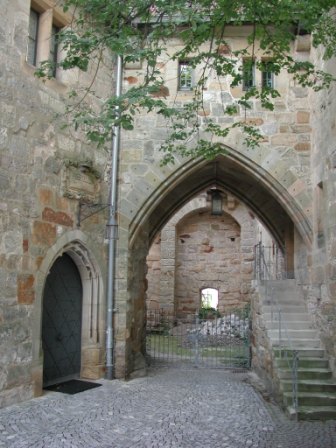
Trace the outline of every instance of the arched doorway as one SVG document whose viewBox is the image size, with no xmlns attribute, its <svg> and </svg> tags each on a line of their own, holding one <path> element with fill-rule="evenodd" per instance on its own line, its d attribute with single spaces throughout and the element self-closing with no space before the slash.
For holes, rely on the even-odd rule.
<svg viewBox="0 0 336 448">
<path fill-rule="evenodd" d="M 215 185 L 233 195 L 248 207 L 253 215 L 263 224 L 286 257 L 286 268 L 291 271 L 295 262 L 293 247 L 304 256 L 310 252 L 312 237 L 309 207 L 303 207 L 303 198 L 292 197 L 288 184 L 291 178 L 283 177 L 283 173 L 290 172 L 290 165 L 280 171 L 275 167 L 267 165 L 267 169 L 258 164 L 247 155 L 231 148 L 225 147 L 222 154 L 213 161 L 193 159 L 164 175 L 158 170 L 149 179 L 145 187 L 142 182 L 144 178 L 134 179 L 129 185 L 127 200 L 120 203 L 120 219 L 126 231 L 120 236 L 119 245 L 127 251 L 127 264 L 124 255 L 118 261 L 120 272 L 124 273 L 123 281 L 115 305 L 124 310 L 123 320 L 126 339 L 116 339 L 116 376 L 126 376 L 143 371 L 146 333 L 145 321 L 146 287 L 146 258 L 150 244 L 168 221 L 178 210 L 199 193 Z M 304 202 L 310 204 L 309 190 L 304 196 Z M 123 174 L 125 179 L 128 174 L 127 169 Z M 127 302 L 126 307 L 121 298 Z"/>
<path fill-rule="evenodd" d="M 43 296 L 42 333 L 42 343 L 44 356 L 43 367 L 43 385 L 46 386 L 67 379 L 80 376 L 81 363 L 82 299 L 82 283 L 80 275 L 76 265 L 69 255 L 65 254 L 58 257 L 52 266 L 46 280 Z"/>
</svg>

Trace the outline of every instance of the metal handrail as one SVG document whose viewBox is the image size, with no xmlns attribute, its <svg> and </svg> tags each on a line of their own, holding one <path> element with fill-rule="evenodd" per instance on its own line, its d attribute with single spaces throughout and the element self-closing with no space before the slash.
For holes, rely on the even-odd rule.
<svg viewBox="0 0 336 448">
<path fill-rule="evenodd" d="M 281 250 L 276 246 L 265 246 L 260 242 L 254 246 L 254 265 L 255 279 L 257 276 L 259 280 L 269 279 L 282 279 L 288 277 L 286 266 L 286 261 L 284 256 Z M 269 254 L 266 261 L 265 253 Z"/>
<path fill-rule="evenodd" d="M 255 267 L 256 265 L 255 274 L 263 274 L 261 280 L 265 282 L 265 298 L 270 300 L 271 308 L 271 323 L 278 322 L 278 343 L 280 359 L 285 359 L 290 370 L 291 370 L 292 382 L 292 403 L 296 418 L 298 414 L 298 364 L 299 360 L 298 351 L 294 349 L 292 341 L 289 335 L 287 326 L 285 322 L 282 318 L 282 311 L 279 303 L 274 294 L 274 288 L 271 288 L 271 292 L 269 295 L 269 286 L 268 282 L 273 279 L 270 277 L 272 277 L 265 259 L 262 245 L 259 243 L 255 248 L 255 254 L 259 253 L 258 259 L 255 258 Z M 286 349 L 283 345 L 284 339 L 284 334 L 289 348 Z M 277 313 L 278 319 L 277 321 L 273 318 L 275 313 Z M 289 353 L 292 355 L 290 360 Z"/>
</svg>

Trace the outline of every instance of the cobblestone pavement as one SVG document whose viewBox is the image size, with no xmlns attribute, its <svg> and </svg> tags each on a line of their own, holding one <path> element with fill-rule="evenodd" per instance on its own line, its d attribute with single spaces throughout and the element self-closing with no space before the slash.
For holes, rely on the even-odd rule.
<svg viewBox="0 0 336 448">
<path fill-rule="evenodd" d="M 150 371 L 148 377 L 125 382 L 117 380 L 111 381 L 101 380 L 102 386 L 76 395 L 68 395 L 50 391 L 42 397 L 0 410 L 0 447 L 21 448 L 110 448 L 147 447 L 180 448 L 184 447 L 197 448 L 243 448 L 247 447 L 266 448 L 336 448 L 336 421 L 320 422 L 290 422 L 274 404 L 267 403 L 249 383 L 245 374 L 214 370 L 187 370 L 159 369 Z"/>
</svg>

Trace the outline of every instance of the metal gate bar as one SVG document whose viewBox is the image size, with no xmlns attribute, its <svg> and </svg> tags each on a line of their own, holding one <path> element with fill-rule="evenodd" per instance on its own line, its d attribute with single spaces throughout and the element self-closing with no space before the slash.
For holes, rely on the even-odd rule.
<svg viewBox="0 0 336 448">
<path fill-rule="evenodd" d="M 192 365 L 196 367 L 219 368 L 250 368 L 250 320 L 248 316 L 241 315 L 237 312 L 218 317 L 200 319 L 198 314 L 178 318 L 167 310 L 158 309 L 147 311 L 147 328 L 146 348 L 149 365 L 162 365 L 179 366 Z"/>
</svg>

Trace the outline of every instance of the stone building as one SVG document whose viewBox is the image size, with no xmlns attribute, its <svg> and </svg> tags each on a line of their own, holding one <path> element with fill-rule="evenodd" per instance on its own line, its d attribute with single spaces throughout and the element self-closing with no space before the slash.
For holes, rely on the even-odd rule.
<svg viewBox="0 0 336 448">
<path fill-rule="evenodd" d="M 161 166 L 159 148 L 167 132 L 165 121 L 154 113 L 137 115 L 134 130 L 122 134 L 118 192 L 119 237 L 117 244 L 114 349 L 115 377 L 123 378 L 144 372 L 145 307 L 147 284 L 147 259 L 149 248 L 161 231 L 160 280 L 165 305 L 176 306 L 172 298 L 178 295 L 182 307 L 191 305 L 178 284 L 183 273 L 171 268 L 174 256 L 186 269 L 187 249 L 194 251 L 187 236 L 194 232 L 201 249 L 200 263 L 224 242 L 208 237 L 206 226 L 218 226 L 210 216 L 200 215 L 205 206 L 202 194 L 215 185 L 227 196 L 222 224 L 227 226 L 226 244 L 240 254 L 238 265 L 231 262 L 229 269 L 239 271 L 239 284 L 219 285 L 218 277 L 203 281 L 194 268 L 192 295 L 214 280 L 216 289 L 225 288 L 232 305 L 250 293 L 252 247 L 258 240 L 250 237 L 253 215 L 265 227 L 285 255 L 287 274 L 301 285 L 305 300 L 335 373 L 336 297 L 336 151 L 334 146 L 336 97 L 334 84 L 326 91 L 315 93 L 298 86 L 285 72 L 271 80 L 282 95 L 275 100 L 274 111 L 265 110 L 254 99 L 252 110 L 239 112 L 249 123 L 257 125 L 265 138 L 260 146 L 253 149 L 247 147 L 238 129 L 222 140 L 223 154 L 214 161 L 179 158 L 175 165 Z M 66 25 L 68 19 L 52 0 L 4 0 L 0 30 L 0 54 L 4 63 L 0 71 L 0 182 L 2 194 L 0 205 L 0 272 L 1 286 L 0 319 L 0 407 L 41 394 L 43 385 L 65 377 L 100 378 L 105 372 L 105 338 L 107 249 L 105 232 L 110 156 L 89 144 L 79 132 L 62 126 L 65 120 L 66 92 L 74 86 L 88 84 L 92 78 L 93 66 L 86 71 L 56 72 L 51 80 L 44 82 L 34 76 L 35 66 L 52 52 L 53 30 Z M 214 78 L 209 81 L 204 100 L 205 118 L 210 115 L 219 123 L 236 120 L 241 117 L 223 117 L 222 106 L 232 104 L 243 94 L 242 87 L 231 88 L 225 79 Z M 192 94 L 179 85 L 179 61 L 162 60 L 159 68 L 165 83 L 166 101 L 187 102 Z M 294 58 L 311 60 L 335 74 L 336 61 L 324 62 L 319 51 L 310 47 L 309 36 L 299 36 L 292 49 Z M 87 97 L 94 107 L 113 87 L 113 66 L 99 70 L 94 86 L 95 94 Z M 249 30 L 247 25 L 237 28 L 227 27 L 227 40 L 233 50 L 242 47 Z M 141 79 L 141 67 L 126 67 L 123 72 L 124 88 L 134 85 Z M 175 231 L 179 242 L 173 255 L 165 256 L 165 245 Z M 263 73 L 255 72 L 256 86 L 262 85 Z M 260 366 L 258 349 L 254 346 L 255 366 Z M 149 292 L 156 288 L 149 273 Z M 223 251 L 212 262 L 224 261 Z M 176 48 L 182 44 L 176 39 L 169 43 Z M 199 72 L 196 68 L 192 78 L 197 79 Z M 39 34 L 33 25 L 39 22 Z"/>
</svg>

